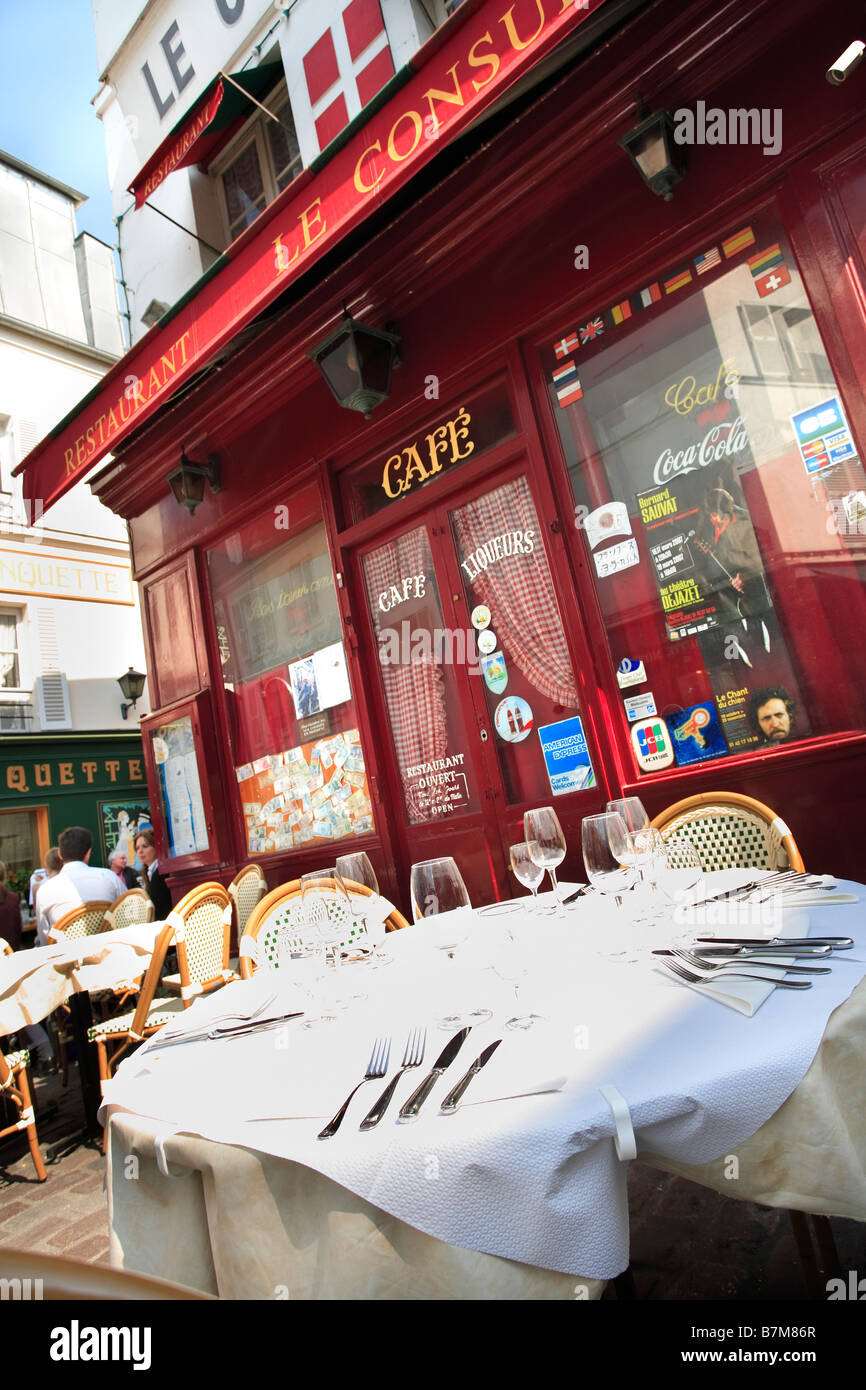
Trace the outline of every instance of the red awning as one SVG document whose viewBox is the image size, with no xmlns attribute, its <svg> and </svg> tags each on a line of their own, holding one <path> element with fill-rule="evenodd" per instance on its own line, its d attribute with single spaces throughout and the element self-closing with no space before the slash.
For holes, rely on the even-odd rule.
<svg viewBox="0 0 866 1390">
<path fill-rule="evenodd" d="M 310 168 L 304 170 L 216 262 L 199 283 L 112 368 L 88 396 L 13 471 L 24 474 L 23 496 L 46 510 L 172 396 L 174 392 L 301 275 L 401 187 L 448 142 L 463 132 L 534 66 L 606 2 L 596 0 L 517 0 L 504 12 L 501 0 L 484 0 L 459 23 L 464 8 L 420 50 L 411 64 L 384 89 L 385 101 L 368 116 L 366 110 Z"/>
<path fill-rule="evenodd" d="M 171 172 L 178 168 L 205 162 L 230 133 L 227 128 L 239 122 L 251 113 L 251 107 L 260 102 L 261 97 L 278 83 L 283 73 L 282 63 L 270 63 L 247 71 L 243 70 L 230 75 L 220 73 L 208 87 L 191 109 L 176 125 L 129 185 L 127 190 L 135 195 L 136 209 L 140 207 Z"/>
</svg>

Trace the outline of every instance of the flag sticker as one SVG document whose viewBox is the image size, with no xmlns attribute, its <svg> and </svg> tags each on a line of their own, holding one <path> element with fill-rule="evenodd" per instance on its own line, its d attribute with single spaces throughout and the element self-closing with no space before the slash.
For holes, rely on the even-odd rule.
<svg viewBox="0 0 866 1390">
<path fill-rule="evenodd" d="M 579 329 L 581 343 L 586 343 L 593 340 L 604 332 L 604 325 L 601 317 L 596 317 Z"/>
<path fill-rule="evenodd" d="M 764 274 L 773 267 L 783 262 L 783 253 L 778 243 L 753 256 L 748 259 L 749 268 L 754 278 Z"/>
<path fill-rule="evenodd" d="M 632 307 L 630 301 L 627 299 L 618 304 L 613 306 L 610 312 L 613 324 L 618 325 L 627 319 L 632 316 Z"/>
<path fill-rule="evenodd" d="M 576 363 L 572 361 L 554 370 L 552 378 L 557 385 L 561 385 L 577 377 L 578 373 L 578 368 Z"/>
<path fill-rule="evenodd" d="M 726 258 L 730 258 L 755 242 L 755 236 L 750 226 L 742 229 L 722 242 L 722 250 Z"/>
<path fill-rule="evenodd" d="M 562 408 L 582 398 L 583 394 L 582 388 L 579 379 L 575 377 L 573 380 L 564 385 L 558 387 L 557 391 L 558 405 Z"/>
<path fill-rule="evenodd" d="M 650 285 L 642 289 L 639 293 L 639 297 L 642 308 L 648 308 L 652 304 L 660 301 L 662 297 L 662 292 L 658 282 L 654 282 Z"/>
<path fill-rule="evenodd" d="M 714 246 L 695 258 L 694 263 L 699 276 L 706 273 L 721 264 L 721 258 L 718 247 Z"/>
<path fill-rule="evenodd" d="M 564 358 L 576 351 L 579 346 L 579 339 L 577 333 L 573 333 L 557 342 L 554 346 L 555 354 L 558 360 Z"/>
<path fill-rule="evenodd" d="M 691 282 L 693 277 L 689 268 L 685 267 L 676 272 L 668 279 L 663 282 L 666 295 L 675 292 Z"/>
<path fill-rule="evenodd" d="M 755 286 L 760 297 L 766 297 L 785 285 L 791 283 L 789 273 L 785 264 L 780 264 L 766 274 L 756 277 Z"/>
</svg>

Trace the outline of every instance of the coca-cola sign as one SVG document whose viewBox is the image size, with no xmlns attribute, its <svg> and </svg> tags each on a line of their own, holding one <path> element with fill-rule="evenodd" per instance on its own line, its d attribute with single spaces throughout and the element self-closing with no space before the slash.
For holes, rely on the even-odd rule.
<svg viewBox="0 0 866 1390">
<path fill-rule="evenodd" d="M 743 416 L 739 415 L 733 420 L 713 425 L 705 434 L 703 439 L 675 452 L 668 447 L 658 457 L 653 473 L 654 482 L 659 485 L 678 475 L 721 463 L 751 447 Z"/>
</svg>

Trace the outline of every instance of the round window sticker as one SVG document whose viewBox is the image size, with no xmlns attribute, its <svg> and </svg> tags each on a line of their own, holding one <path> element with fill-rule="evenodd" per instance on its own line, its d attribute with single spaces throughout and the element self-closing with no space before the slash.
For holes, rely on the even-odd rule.
<svg viewBox="0 0 866 1390">
<path fill-rule="evenodd" d="M 533 724 L 532 710 L 526 701 L 520 697 L 513 696 L 500 701 L 494 713 L 494 723 L 498 734 L 504 741 L 516 743 L 524 740 L 532 730 Z"/>
<path fill-rule="evenodd" d="M 488 629 L 479 632 L 477 643 L 479 652 L 483 655 L 487 655 L 493 652 L 498 644 L 497 639 L 492 630 Z"/>
<path fill-rule="evenodd" d="M 476 630 L 482 630 L 488 627 L 491 621 L 491 613 L 489 608 L 484 605 L 477 605 L 471 613 L 471 623 Z"/>
<path fill-rule="evenodd" d="M 155 763 L 161 765 L 167 762 L 169 753 L 167 742 L 162 738 L 158 736 L 153 738 L 153 752 Z"/>
</svg>

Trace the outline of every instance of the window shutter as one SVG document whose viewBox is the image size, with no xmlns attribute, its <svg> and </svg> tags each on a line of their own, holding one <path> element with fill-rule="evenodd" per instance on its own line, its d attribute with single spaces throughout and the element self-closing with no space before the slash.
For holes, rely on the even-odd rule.
<svg viewBox="0 0 866 1390">
<path fill-rule="evenodd" d="M 40 721 L 43 732 L 68 729 L 72 728 L 71 711 L 66 675 L 60 671 L 38 676 L 36 680 L 36 688 Z"/>
<path fill-rule="evenodd" d="M 60 668 L 60 658 L 54 610 L 43 606 L 36 609 L 36 622 L 39 659 L 42 674 L 36 678 L 36 689 L 41 729 L 45 731 L 71 729 L 72 723 L 67 678 Z"/>
</svg>

